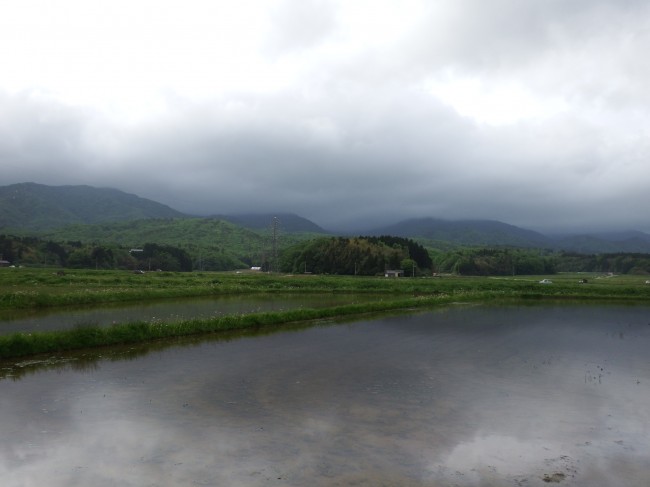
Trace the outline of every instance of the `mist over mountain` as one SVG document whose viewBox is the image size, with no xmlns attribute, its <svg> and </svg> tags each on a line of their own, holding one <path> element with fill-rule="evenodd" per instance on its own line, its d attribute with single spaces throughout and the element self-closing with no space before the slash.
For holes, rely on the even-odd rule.
<svg viewBox="0 0 650 487">
<path fill-rule="evenodd" d="M 552 236 L 494 220 L 448 220 L 437 218 L 421 218 L 409 219 L 368 230 L 360 223 L 357 229 L 352 229 L 345 232 L 331 232 L 312 221 L 293 213 L 277 213 L 261 212 L 256 213 L 233 215 L 215 215 L 208 219 L 226 221 L 236 226 L 259 232 L 270 232 L 275 220 L 280 233 L 288 234 L 357 235 L 389 235 L 415 239 L 430 247 L 453 246 L 541 248 L 586 253 L 606 253 L 621 252 L 650 253 L 650 235 L 636 230 L 617 232 Z M 157 219 L 187 219 L 193 217 L 151 200 L 115 189 L 86 186 L 50 186 L 32 183 L 22 183 L 0 187 L 0 232 L 17 232 L 43 234 L 72 225 L 108 224 L 131 221 Z M 196 237 L 189 232 L 185 237 L 190 240 Z M 66 232 L 60 232 L 56 234 L 60 236 Z"/>
<path fill-rule="evenodd" d="M 650 2 L 640 0 L 526 1 L 437 0 L 375 1 L 272 0 L 164 2 L 162 9 L 145 3 L 102 2 L 100 10 L 78 0 L 5 1 L 0 4 L 0 67 L 0 185 L 32 181 L 49 185 L 81 184 L 116 188 L 160 202 L 186 214 L 206 216 L 279 212 L 300 214 L 326 229 L 354 233 L 413 218 L 437 217 L 451 221 L 494 220 L 542 232 L 589 233 L 625 229 L 649 232 L 650 126 L 650 71 L 643 62 L 650 47 Z"/>
<path fill-rule="evenodd" d="M 553 241 L 547 237 L 537 232 L 524 229 L 498 221 L 482 220 L 471 220 L 453 221 L 431 218 L 419 218 L 406 220 L 370 231 L 370 235 L 391 235 L 414 238 L 422 238 L 435 241 L 452 242 L 465 245 L 500 245 L 526 247 L 553 247 Z"/>
</svg>

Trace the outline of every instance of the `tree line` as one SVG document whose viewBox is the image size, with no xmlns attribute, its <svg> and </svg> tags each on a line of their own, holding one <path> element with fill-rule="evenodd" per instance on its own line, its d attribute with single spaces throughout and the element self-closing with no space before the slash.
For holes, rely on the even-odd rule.
<svg viewBox="0 0 650 487">
<path fill-rule="evenodd" d="M 426 249 L 415 241 L 401 237 L 382 236 L 378 237 L 325 237 L 297 244 L 284 251 L 281 256 L 280 269 L 285 272 L 299 273 L 306 272 L 321 274 L 362 275 L 375 275 L 382 274 L 388 269 L 403 269 L 406 275 L 411 276 L 430 273 L 433 263 Z"/>
<path fill-rule="evenodd" d="M 650 255 L 642 253 L 616 253 L 594 254 L 589 255 L 570 252 L 564 252 L 559 254 L 557 267 L 559 271 L 598 272 L 606 273 L 629 274 L 643 275 L 650 274 Z"/>
<path fill-rule="evenodd" d="M 437 254 L 435 258 L 435 271 L 439 273 L 448 273 L 460 275 L 484 276 L 491 275 L 543 275 L 557 273 L 557 258 L 552 254 L 537 250 L 500 248 L 492 249 L 486 248 L 471 249 L 459 249 Z"/>
<path fill-rule="evenodd" d="M 173 246 L 147 243 L 140 249 L 135 250 L 114 245 L 89 244 L 78 241 L 57 242 L 42 240 L 35 237 L 23 237 L 0 235 L 0 254 L 3 259 L 14 265 L 42 266 L 72 268 L 121 269 L 136 269 L 178 271 L 191 271 L 193 267 L 192 259 L 186 250 Z"/>
<path fill-rule="evenodd" d="M 295 244 L 279 252 L 277 269 L 283 272 L 352 275 L 381 275 L 388 269 L 403 270 L 405 276 L 419 276 L 443 273 L 462 275 L 542 275 L 560 272 L 593 272 L 650 275 L 650 254 L 636 253 L 581 254 L 572 252 L 508 248 L 460 248 L 446 251 L 428 250 L 414 240 L 390 236 L 360 236 L 356 237 L 323 237 Z M 209 249 L 189 242 L 187 248 L 150 242 L 135 250 L 118 245 L 109 245 L 76 241 L 57 242 L 29 236 L 16 236 L 0 235 L 0 259 L 15 265 L 79 268 L 182 271 L 201 270 L 233 270 L 261 264 L 263 270 L 269 270 L 268 258 L 259 264 L 248 259 L 235 259 L 228 253 L 228 249 L 217 244 Z"/>
</svg>

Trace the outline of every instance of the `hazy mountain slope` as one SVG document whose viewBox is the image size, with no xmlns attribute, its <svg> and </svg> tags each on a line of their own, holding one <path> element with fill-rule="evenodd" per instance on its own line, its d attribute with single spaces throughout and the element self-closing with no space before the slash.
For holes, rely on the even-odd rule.
<svg viewBox="0 0 650 487">
<path fill-rule="evenodd" d="M 650 253 L 650 236 L 641 232 L 627 232 L 623 234 L 583 235 L 568 236 L 557 240 L 556 247 L 568 251 L 591 254 L 624 252 L 629 253 Z M 635 236 L 625 238 L 624 235 L 632 234 Z"/>
<path fill-rule="evenodd" d="M 330 233 L 308 219 L 289 213 L 267 213 L 221 216 L 204 219 L 195 219 L 162 204 L 114 189 L 85 186 L 49 186 L 33 183 L 23 183 L 0 187 L 0 233 L 16 233 L 47 234 L 53 238 L 100 242 L 105 241 L 124 243 L 144 241 L 180 245 L 198 243 L 202 246 L 221 241 L 220 248 L 231 247 L 239 255 L 251 255 L 262 247 L 260 240 L 270 241 L 274 217 L 278 219 L 276 242 L 278 248 Z M 357 231 L 356 235 L 389 235 L 414 239 L 430 248 L 444 250 L 457 246 L 542 248 L 587 253 L 603 253 L 626 252 L 650 253 L 650 235 L 634 230 L 624 232 L 594 233 L 590 235 L 569 235 L 549 237 L 536 232 L 497 221 L 481 220 L 453 221 L 431 218 L 420 218 L 407 220 L 369 231 Z M 134 225 L 113 226 L 108 224 L 133 221 Z M 191 224 L 180 224 L 181 219 L 193 220 Z M 89 224 L 93 228 L 82 228 Z"/>
<path fill-rule="evenodd" d="M 650 235 L 646 233 L 640 231 L 634 230 L 626 230 L 628 231 L 610 232 L 604 232 L 594 233 L 593 236 L 603 240 L 615 242 L 620 241 L 632 241 L 639 240 L 650 244 Z"/>
<path fill-rule="evenodd" d="M 115 244 L 126 247 L 139 248 L 147 243 L 166 244 L 187 250 L 195 261 L 202 260 L 206 263 L 206 268 L 239 268 L 249 265 L 260 265 L 271 258 L 273 246 L 271 233 L 267 231 L 254 231 L 226 221 L 213 218 L 187 218 L 177 219 L 150 219 L 89 225 L 80 224 L 54 229 L 46 233 L 41 234 L 42 238 L 63 242 L 77 241 L 85 243 Z M 296 233 L 276 236 L 276 248 L 281 249 L 302 241 L 312 238 L 313 234 Z"/>
<path fill-rule="evenodd" d="M 392 235 L 411 238 L 419 238 L 430 240 L 455 243 L 461 245 L 479 246 L 492 245 L 526 247 L 552 247 L 553 243 L 550 239 L 539 233 L 496 221 L 480 220 L 452 221 L 430 218 L 421 218 L 402 221 L 393 225 L 375 229 L 370 234 L 375 235 Z"/>
<path fill-rule="evenodd" d="M 40 231 L 77 223 L 86 224 L 132 220 L 148 218 L 174 218 L 183 217 L 183 214 L 165 205 L 114 189 L 85 186 L 50 186 L 33 183 L 22 183 L 0 187 L 0 229 Z"/>
<path fill-rule="evenodd" d="M 262 214 L 224 215 L 216 217 L 223 219 L 244 227 L 256 230 L 270 230 L 273 224 L 273 219 L 277 218 L 278 224 L 278 228 L 281 232 L 296 233 L 302 232 L 315 233 L 330 233 L 313 222 L 307 219 L 294 214 L 286 213 L 274 214 L 264 213 Z"/>
<path fill-rule="evenodd" d="M 90 225 L 81 224 L 58 228 L 42 234 L 43 238 L 47 238 L 55 240 L 78 240 L 84 242 L 98 242 L 116 244 L 137 247 L 149 242 L 182 246 L 200 246 L 204 245 L 235 248 L 249 246 L 260 247 L 264 237 L 258 233 L 238 226 L 227 221 L 204 218 L 183 218 L 181 219 L 148 219 Z"/>
<path fill-rule="evenodd" d="M 529 230 L 497 221 L 481 220 L 451 221 L 429 218 L 422 218 L 403 221 L 392 225 L 373 230 L 372 235 L 394 235 L 417 239 L 431 248 L 447 248 L 451 245 L 476 246 L 509 246 L 525 248 L 544 248 L 591 254 L 624 252 L 641 253 L 650 253 L 650 235 L 637 231 L 600 233 L 551 237 Z"/>
<path fill-rule="evenodd" d="M 225 221 L 205 218 L 183 218 L 179 219 L 152 219 L 107 223 L 92 225 L 75 225 L 54 229 L 42 237 L 56 241 L 79 241 L 85 243 L 117 244 L 124 247 L 139 248 L 148 243 L 171 245 L 186 250 L 195 262 L 202 262 L 206 265 L 197 264 L 199 268 L 216 269 L 220 270 L 246 267 L 250 265 L 260 265 L 270 245 L 263 235 Z"/>
</svg>

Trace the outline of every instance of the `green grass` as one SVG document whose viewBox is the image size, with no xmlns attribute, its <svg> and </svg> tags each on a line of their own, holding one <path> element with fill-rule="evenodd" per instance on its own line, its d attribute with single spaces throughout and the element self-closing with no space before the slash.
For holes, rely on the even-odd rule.
<svg viewBox="0 0 650 487">
<path fill-rule="evenodd" d="M 412 309 L 450 302 L 449 296 L 432 297 L 408 298 L 314 309 L 312 308 L 250 314 L 235 314 L 212 318 L 183 320 L 173 323 L 151 322 L 138 322 L 119 324 L 109 327 L 81 326 L 68 330 L 28 333 L 17 333 L 0 337 L 0 359 L 14 358 L 49 353 L 58 353 L 74 350 L 139 343 L 161 339 L 219 332 L 221 331 L 265 327 L 282 324 L 300 322 L 403 309 Z"/>
<path fill-rule="evenodd" d="M 29 309 L 76 305 L 86 305 L 171 298 L 254 293 L 360 293 L 364 292 L 397 296 L 439 293 L 454 294 L 485 291 L 516 297 L 550 296 L 555 297 L 601 297 L 627 299 L 650 299 L 650 285 L 646 285 L 644 276 L 607 276 L 589 275 L 587 284 L 578 283 L 586 274 L 562 274 L 553 276 L 479 277 L 457 277 L 388 279 L 381 277 L 323 276 L 313 275 L 273 275 L 258 273 L 238 273 L 195 272 L 191 273 L 153 272 L 139 275 L 126 271 L 71 270 L 60 276 L 48 269 L 0 269 L 0 309 Z M 554 284 L 543 285 L 538 282 L 545 277 L 552 279 Z"/>
<path fill-rule="evenodd" d="M 307 309 L 226 316 L 208 319 L 183 320 L 168 324 L 144 322 L 121 324 L 106 328 L 91 326 L 53 332 L 21 333 L 0 337 L 0 358 L 11 358 L 107 346 L 130 344 L 230 330 L 274 326 L 282 324 L 363 314 L 436 306 L 458 301 L 491 302 L 503 300 L 607 300 L 650 302 L 650 285 L 645 284 L 645 279 L 637 276 L 607 276 L 576 274 L 498 278 L 448 276 L 437 278 L 394 279 L 359 277 L 300 275 L 276 275 L 245 273 L 151 273 L 137 275 L 123 271 L 69 271 L 64 276 L 42 269 L 0 269 L 0 309 L 32 308 L 211 295 L 261 293 L 372 293 L 384 298 L 366 303 L 315 309 Z M 554 282 L 547 285 L 538 283 L 545 276 Z M 585 285 L 578 281 L 583 278 L 589 279 Z"/>
<path fill-rule="evenodd" d="M 208 272 L 179 273 L 173 272 L 152 272 L 140 275 L 125 271 L 69 270 L 60 276 L 52 269 L 4 268 L 0 270 L 0 309 L 38 308 L 73 305 L 82 305 L 183 297 L 254 293 L 312 292 L 317 293 L 376 293 L 394 296 L 439 293 L 454 293 L 487 291 L 515 296 L 522 295 L 600 297 L 650 299 L 650 287 L 642 276 L 605 276 L 580 274 L 562 274 L 551 276 L 475 277 L 448 276 L 437 278 L 416 278 L 388 279 L 381 277 L 326 276 L 317 275 L 272 275 L 260 273 Z M 538 283 L 544 277 L 550 278 L 554 284 L 544 285 Z M 588 284 L 580 284 L 578 280 L 587 277 Z"/>
</svg>

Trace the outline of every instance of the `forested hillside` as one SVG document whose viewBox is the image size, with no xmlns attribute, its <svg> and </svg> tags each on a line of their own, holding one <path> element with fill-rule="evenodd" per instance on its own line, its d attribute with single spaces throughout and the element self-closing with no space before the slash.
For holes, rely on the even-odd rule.
<svg viewBox="0 0 650 487">
<path fill-rule="evenodd" d="M 481 248 L 473 249 L 469 248 L 437 253 L 434 258 L 434 267 L 436 272 L 463 275 L 531 275 L 554 274 L 558 258 L 556 254 L 526 249 L 491 249 Z"/>
<path fill-rule="evenodd" d="M 426 249 L 412 240 L 396 237 L 385 237 L 360 237 L 346 238 L 342 237 L 322 238 L 302 243 L 288 249 L 282 254 L 281 269 L 287 272 L 309 272 L 321 274 L 373 275 L 381 274 L 388 269 L 403 269 L 406 275 L 430 274 L 432 262 Z"/>
<path fill-rule="evenodd" d="M 419 241 L 449 243 L 466 246 L 510 246 L 534 248 L 549 248 L 553 246 L 553 242 L 542 234 L 497 221 L 483 220 L 452 221 L 434 218 L 420 218 L 407 220 L 374 230 L 372 235 L 393 235 L 415 239 Z"/>
<path fill-rule="evenodd" d="M 264 264 L 270 248 L 270 239 L 266 235 L 246 229 L 225 221 L 205 218 L 185 218 L 181 219 L 152 219 L 96 225 L 77 225 L 54 230 L 44 236 L 53 241 L 74 241 L 129 248 L 141 248 L 148 243 L 171 246 L 182 249 L 187 252 L 195 263 L 195 268 L 210 270 L 226 270 Z"/>
<path fill-rule="evenodd" d="M 151 270 L 182 271 L 191 271 L 194 266 L 192 259 L 187 251 L 170 245 L 165 245 L 148 243 L 137 249 L 115 245 L 103 244 L 90 244 L 77 241 L 71 241 L 58 243 L 33 237 L 15 237 L 0 235 L 0 256 L 14 266 L 50 267 L 61 268 Z"/>
<path fill-rule="evenodd" d="M 0 229 L 16 231 L 41 231 L 75 223 L 86 224 L 132 220 L 148 218 L 181 218 L 183 214 L 165 205 L 114 189 L 85 186 L 50 186 L 32 183 L 22 183 L 0 187 Z"/>
<path fill-rule="evenodd" d="M 406 276 L 428 276 L 434 273 L 464 275 L 538 275 L 560 272 L 595 272 L 625 274 L 650 275 L 650 254 L 624 253 L 592 255 L 522 249 L 509 249 L 467 248 L 433 252 L 431 256 L 421 245 L 409 239 L 386 237 L 329 237 L 311 238 L 287 247 L 278 246 L 279 270 L 283 272 L 354 275 L 380 275 L 387 269 L 403 269 Z M 43 267 L 184 271 L 197 270 L 231 270 L 259 266 L 268 271 L 272 264 L 271 246 L 264 243 L 267 239 L 259 235 L 259 256 L 252 260 L 245 255 L 241 257 L 216 243 L 210 244 L 199 240 L 181 245 L 152 240 L 137 244 L 97 242 L 76 240 L 56 241 L 37 238 L 0 235 L 0 259 L 16 266 L 32 266 Z"/>
<path fill-rule="evenodd" d="M 191 217 L 160 203 L 114 189 L 85 186 L 50 186 L 33 183 L 21 183 L 0 187 L 0 233 L 37 236 L 58 241 L 72 240 L 120 243 L 132 240 L 148 241 L 147 232 L 151 231 L 157 242 L 180 246 L 199 240 L 204 248 L 207 242 L 200 227 L 192 223 L 182 229 L 179 220 L 228 222 L 240 229 L 233 233 L 252 232 L 237 241 L 217 233 L 218 240 L 224 244 L 219 246 L 226 258 L 246 262 L 258 260 L 265 245 L 255 243 L 263 234 L 270 234 L 272 230 L 282 237 L 278 245 L 283 248 L 299 241 L 330 234 L 314 222 L 293 213 L 260 213 L 201 218 Z M 631 230 L 626 231 L 575 235 L 549 236 L 502 222 L 487 220 L 446 220 L 439 218 L 420 218 L 406 220 L 365 233 L 373 236 L 390 235 L 414 240 L 431 250 L 448 251 L 464 247 L 481 248 L 509 247 L 574 252 L 583 254 L 624 253 L 650 253 L 650 235 L 643 232 Z M 165 220 L 174 222 L 168 230 L 162 233 L 146 224 L 146 220 Z M 135 222 L 144 229 L 140 230 L 131 225 L 127 230 L 112 225 L 121 222 Z M 345 235 L 358 234 L 351 230 Z M 213 256 L 223 261 L 224 256 Z M 208 245 L 214 246 L 214 238 Z"/>
<path fill-rule="evenodd" d="M 307 219 L 294 214 L 282 213 L 262 213 L 258 214 L 226 215 L 213 216 L 213 218 L 225 220 L 243 227 L 259 231 L 269 231 L 275 223 L 277 227 L 282 233 L 304 233 L 327 234 L 328 232 L 313 222 Z"/>
<path fill-rule="evenodd" d="M 4 258 L 9 261 L 24 264 L 94 267 L 96 262 L 100 262 L 99 267 L 131 268 L 133 264 L 132 256 L 137 258 L 140 254 L 127 255 L 130 249 L 143 249 L 147 244 L 179 249 L 190 257 L 194 269 L 213 270 L 230 270 L 258 266 L 266 268 L 270 265 L 274 246 L 277 252 L 298 242 L 313 238 L 314 234 L 278 232 L 275 236 L 275 243 L 269 230 L 253 231 L 226 221 L 209 218 L 182 218 L 178 219 L 151 219 L 92 225 L 75 225 L 51 230 L 40 237 L 4 237 Z M 147 264 L 147 268 L 169 268 L 169 265 Z M 111 258 L 104 258 L 108 253 L 98 249 L 110 249 Z M 174 263 L 173 268 L 180 267 Z"/>
<path fill-rule="evenodd" d="M 612 273 L 646 275 L 650 275 L 650 255 L 646 253 L 621 253 L 595 254 L 588 255 L 576 253 L 562 252 L 557 256 L 557 270 L 561 272 L 567 271 Z"/>
</svg>

